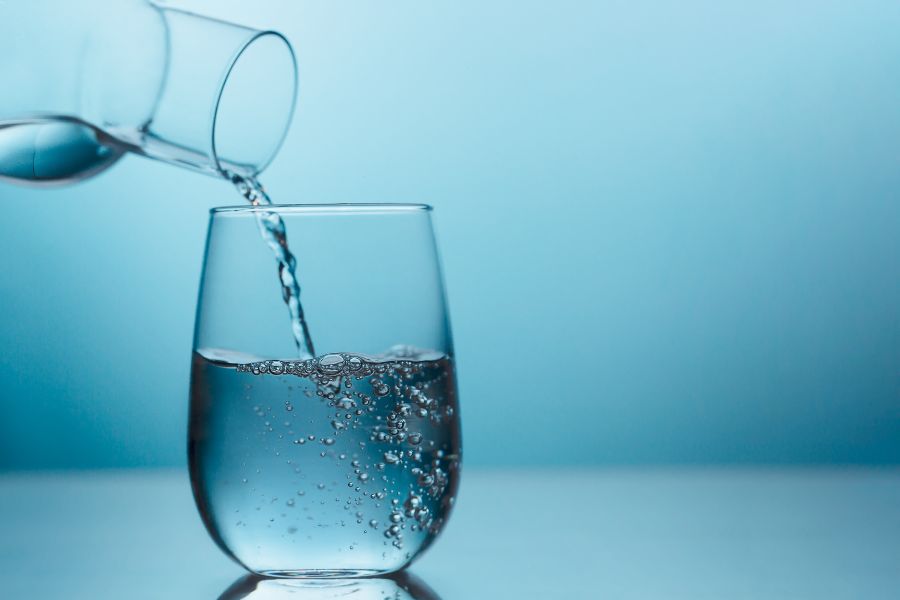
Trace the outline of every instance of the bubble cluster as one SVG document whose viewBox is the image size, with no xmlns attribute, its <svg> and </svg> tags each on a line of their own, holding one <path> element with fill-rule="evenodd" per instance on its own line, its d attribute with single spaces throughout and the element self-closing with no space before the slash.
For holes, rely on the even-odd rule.
<svg viewBox="0 0 900 600">
<path fill-rule="evenodd" d="M 307 360 L 269 360 L 233 365 L 231 371 L 247 382 L 243 410 L 258 423 L 248 440 L 256 448 L 243 470 L 266 464 L 266 473 L 255 477 L 246 497 L 262 509 L 258 526 L 297 542 L 297 553 L 303 553 L 304 544 L 338 544 L 342 552 L 363 549 L 371 556 L 375 547 L 386 562 L 407 558 L 439 532 L 452 505 L 459 463 L 458 424 L 451 417 L 455 408 L 455 382 L 450 358 L 439 355 L 423 357 L 407 346 L 375 358 L 357 354 L 334 353 Z M 280 494 L 279 512 L 265 509 Z M 242 530 L 255 526 L 245 518 Z"/>
</svg>

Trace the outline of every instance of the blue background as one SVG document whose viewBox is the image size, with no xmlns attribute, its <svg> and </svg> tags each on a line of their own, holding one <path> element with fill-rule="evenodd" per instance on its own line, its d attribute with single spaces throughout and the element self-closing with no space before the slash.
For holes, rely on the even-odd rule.
<svg viewBox="0 0 900 600">
<path fill-rule="evenodd" d="M 278 202 L 405 201 L 434 204 L 459 358 L 468 464 L 797 463 L 900 463 L 900 26 L 900 5 L 895 2 L 442 2 L 230 2 L 181 3 L 222 17 L 283 31 L 294 44 L 300 62 L 301 96 L 290 137 L 263 179 Z M 185 455 L 187 382 L 196 296 L 208 208 L 238 200 L 225 183 L 147 160 L 128 157 L 108 172 L 79 186 L 49 191 L 0 186 L 0 469 L 183 464 Z"/>
</svg>

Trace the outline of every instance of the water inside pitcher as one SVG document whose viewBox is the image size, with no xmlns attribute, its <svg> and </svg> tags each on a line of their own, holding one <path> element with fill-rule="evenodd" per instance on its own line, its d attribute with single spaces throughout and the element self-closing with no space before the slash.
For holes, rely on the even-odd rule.
<svg viewBox="0 0 900 600">
<path fill-rule="evenodd" d="M 273 159 L 289 127 L 297 92 L 296 60 L 289 42 L 275 31 L 261 31 L 142 0 L 130 0 L 112 3 L 97 0 L 63 3 L 52 0 L 0 3 L 0 43 L 11 46 L 0 54 L 0 69 L 7 92 L 0 97 L 0 179 L 28 185 L 57 185 L 76 182 L 101 172 L 130 152 L 215 175 L 254 177 Z M 104 23 L 115 23 L 115 27 L 97 27 L 97 11 L 105 12 Z"/>
</svg>

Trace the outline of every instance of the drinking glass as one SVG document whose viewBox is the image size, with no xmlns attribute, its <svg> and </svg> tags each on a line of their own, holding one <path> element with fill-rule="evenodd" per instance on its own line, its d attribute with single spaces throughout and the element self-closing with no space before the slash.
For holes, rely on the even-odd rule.
<svg viewBox="0 0 900 600">
<path fill-rule="evenodd" d="M 351 577 L 392 572 L 404 568 L 432 543 L 448 519 L 457 493 L 461 453 L 454 356 L 441 271 L 428 205 L 371 204 L 367 205 L 246 206 L 212 209 L 199 298 L 192 367 L 189 436 L 189 465 L 194 496 L 206 528 L 222 550 L 252 572 L 275 577 Z M 260 236 L 259 220 L 283 219 L 287 245 L 295 257 L 302 305 L 316 351 L 313 358 L 299 356 L 271 248 Z"/>
</svg>

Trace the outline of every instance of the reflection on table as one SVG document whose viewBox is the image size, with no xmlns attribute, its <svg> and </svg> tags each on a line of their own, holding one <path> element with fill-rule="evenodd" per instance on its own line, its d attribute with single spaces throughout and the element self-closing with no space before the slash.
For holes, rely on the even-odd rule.
<svg viewBox="0 0 900 600">
<path fill-rule="evenodd" d="M 355 600 L 441 600 L 439 596 L 420 579 L 411 573 L 403 572 L 389 576 L 353 579 L 275 579 L 249 574 L 237 580 L 219 596 L 218 600 L 330 600 L 344 598 Z"/>
</svg>

